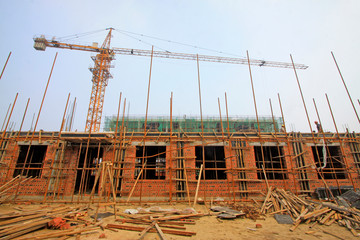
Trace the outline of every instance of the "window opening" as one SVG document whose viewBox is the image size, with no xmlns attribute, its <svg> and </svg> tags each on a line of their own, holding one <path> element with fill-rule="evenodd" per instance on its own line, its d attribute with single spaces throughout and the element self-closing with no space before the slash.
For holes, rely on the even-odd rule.
<svg viewBox="0 0 360 240">
<path fill-rule="evenodd" d="M 254 147 L 256 166 L 258 169 L 257 173 L 258 179 L 264 179 L 264 174 L 262 169 L 263 165 L 265 170 L 267 179 L 288 179 L 286 172 L 286 166 L 284 158 L 283 147 L 279 146 L 256 146 Z M 261 154 L 263 150 L 263 155 Z M 264 154 L 264 159 L 262 158 Z"/>
<path fill-rule="evenodd" d="M 226 179 L 227 177 L 226 173 L 225 172 L 226 168 L 224 148 L 223 146 L 197 146 L 195 147 L 196 163 L 196 168 L 200 169 L 201 165 L 202 163 L 203 165 L 203 149 L 204 147 L 205 163 L 205 178 L 206 180 L 211 179 Z M 199 174 L 199 170 L 197 171 L 196 172 L 196 178 L 198 178 Z"/>
<path fill-rule="evenodd" d="M 15 169 L 13 176 L 14 177 L 15 177 L 20 174 L 21 174 L 23 168 L 25 169 L 24 170 L 22 174 L 23 176 L 32 177 L 40 177 L 43 164 L 43 160 L 45 159 L 45 155 L 47 150 L 47 146 L 31 145 L 30 149 L 25 165 L 25 160 L 29 147 L 29 145 L 19 145 L 20 150 Z"/>
<path fill-rule="evenodd" d="M 146 162 L 143 172 L 143 179 L 165 179 L 166 157 L 166 146 L 145 146 L 145 154 L 143 159 L 143 155 L 144 147 L 142 146 L 136 146 L 136 153 L 135 172 L 134 177 L 137 178 L 140 173 L 143 164 Z"/>
<path fill-rule="evenodd" d="M 324 173 L 323 174 L 324 179 L 344 179 L 346 178 L 345 169 L 343 163 L 343 159 L 342 159 L 339 146 L 312 146 L 312 150 L 314 158 L 316 165 L 320 168 L 321 166 L 320 172 Z M 320 178 L 322 177 L 318 176 L 320 180 Z M 325 154 L 325 159 L 324 157 Z"/>
</svg>

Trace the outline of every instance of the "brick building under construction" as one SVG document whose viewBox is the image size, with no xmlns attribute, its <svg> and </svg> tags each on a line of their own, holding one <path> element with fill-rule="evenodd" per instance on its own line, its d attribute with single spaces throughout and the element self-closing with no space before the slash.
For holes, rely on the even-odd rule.
<svg viewBox="0 0 360 240">
<path fill-rule="evenodd" d="M 95 52 L 92 82 L 93 84 L 86 124 L 84 132 L 72 132 L 64 126 L 67 102 L 61 127 L 58 132 L 50 132 L 35 130 L 52 72 L 50 74 L 34 129 L 30 131 L 21 131 L 22 122 L 19 131 L 7 131 L 12 109 L 0 137 L 0 193 L 6 186 L 8 197 L 14 200 L 32 198 L 42 201 L 89 202 L 94 195 L 98 194 L 100 200 L 106 202 L 112 199 L 118 202 L 157 201 L 189 201 L 201 196 L 205 201 L 219 197 L 233 201 L 261 198 L 270 186 L 282 188 L 298 194 L 313 194 L 316 190 L 320 197 L 329 198 L 346 190 L 359 188 L 360 161 L 359 134 L 354 132 L 339 133 L 336 127 L 336 133 L 323 132 L 318 125 L 318 132 L 312 131 L 306 133 L 290 132 L 286 131 L 284 118 L 258 118 L 255 96 L 250 66 L 293 68 L 305 108 L 305 103 L 295 69 L 307 69 L 306 65 L 258 60 L 239 58 L 231 58 L 136 49 L 110 48 L 111 28 L 101 48 L 96 44 L 89 46 L 63 43 L 54 39 L 48 40 L 43 36 L 34 38 L 35 49 L 43 51 L 49 47 Z M 200 105 L 200 118 L 172 118 L 172 96 L 170 103 L 170 116 L 166 118 L 148 118 L 148 109 L 152 61 L 153 57 L 193 60 L 197 61 Z M 202 118 L 199 61 L 245 64 L 249 66 L 256 115 L 256 119 L 229 118 L 226 105 L 226 117 L 213 118 Z M 110 67 L 115 54 L 151 57 L 146 113 L 145 118 L 125 118 L 125 101 L 122 117 L 119 118 L 121 94 L 117 118 L 106 118 L 104 131 L 100 132 L 101 115 L 107 81 L 111 78 Z M 353 107 L 360 123 L 353 103 L 349 95 Z M 282 116 L 283 114 L 279 95 L 279 100 Z M 56 60 L 56 54 L 52 68 Z"/>
<path fill-rule="evenodd" d="M 107 119 L 107 126 L 116 130 L 97 133 L 57 132 L 7 132 L 1 143 L 1 166 L 0 173 L 1 185 L 20 175 L 22 180 L 11 189 L 20 200 L 29 196 L 43 196 L 46 201 L 86 202 L 92 190 L 108 197 L 114 190 L 118 201 L 186 201 L 194 198 L 196 193 L 201 198 L 208 199 L 220 197 L 231 200 L 240 200 L 261 197 L 269 185 L 290 190 L 298 194 L 311 194 L 317 189 L 331 189 L 334 195 L 348 188 L 359 188 L 360 158 L 359 135 L 354 133 L 300 133 L 280 131 L 281 123 L 280 119 L 262 119 L 259 123 L 261 128 L 268 130 L 260 133 L 256 131 L 257 121 L 236 119 L 227 120 L 205 119 L 201 125 L 200 119 L 188 119 L 188 130 L 184 131 L 184 118 L 170 121 L 165 119 L 149 119 L 145 126 L 144 119 L 134 119 L 127 121 L 118 120 L 118 125 Z M 236 127 L 250 125 L 239 132 Z"/>
</svg>

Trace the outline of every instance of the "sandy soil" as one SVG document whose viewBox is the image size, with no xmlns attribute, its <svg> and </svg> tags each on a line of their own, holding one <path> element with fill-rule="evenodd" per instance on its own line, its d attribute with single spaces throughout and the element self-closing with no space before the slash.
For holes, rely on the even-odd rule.
<svg viewBox="0 0 360 240">
<path fill-rule="evenodd" d="M 340 239 L 323 232 L 323 230 L 334 234 L 344 239 L 359 239 L 359 237 L 354 237 L 350 231 L 343 227 L 333 224 L 331 226 L 317 225 L 313 228 L 309 228 L 310 225 L 302 224 L 293 232 L 289 231 L 290 225 L 278 224 L 273 216 L 267 216 L 265 220 L 260 220 L 254 221 L 250 219 L 219 220 L 214 216 L 204 216 L 197 220 L 195 225 L 186 225 L 186 231 L 196 232 L 196 236 L 188 237 L 165 234 L 168 239 L 178 240 L 187 239 L 207 239 L 211 240 L 240 239 L 257 239 L 270 240 L 285 239 L 289 240 L 312 239 L 321 239 L 325 240 Z M 120 230 L 117 233 L 107 229 L 103 231 L 99 228 L 97 232 L 86 235 L 82 235 L 80 238 L 72 237 L 67 239 L 99 239 L 100 234 L 105 233 L 107 239 L 139 239 L 139 232 Z M 3 214 L 14 211 L 13 206 L 20 206 L 25 209 L 37 209 L 40 207 L 46 207 L 46 205 L 32 205 L 0 205 L 0 214 Z M 180 203 L 176 205 L 155 205 L 164 208 L 171 208 L 184 209 L 189 207 Z M 114 215 L 103 219 L 103 226 L 109 223 L 116 224 L 121 224 L 114 221 Z M 147 233 L 144 239 L 151 240 L 156 239 L 160 239 L 156 233 Z M 132 205 L 124 206 L 117 206 L 118 211 L 121 212 L 128 208 L 136 208 L 140 206 Z M 62 231 L 60 230 L 51 230 L 46 229 L 26 235 L 32 236 L 51 231 Z M 206 207 L 202 205 L 197 205 L 196 210 L 203 213 L 209 212 Z M 109 207 L 103 208 L 98 212 L 114 211 Z M 262 228 L 255 228 L 258 223 L 262 225 Z M 93 214 L 95 210 L 90 210 L 89 215 Z M 312 234 L 305 233 L 313 230 Z M 129 225 L 133 224 L 125 223 Z"/>
</svg>

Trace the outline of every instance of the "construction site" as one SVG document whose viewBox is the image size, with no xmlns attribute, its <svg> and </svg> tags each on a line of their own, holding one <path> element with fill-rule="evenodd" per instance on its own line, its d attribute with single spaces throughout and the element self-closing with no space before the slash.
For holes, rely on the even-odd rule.
<svg viewBox="0 0 360 240">
<path fill-rule="evenodd" d="M 240 211 L 242 204 L 251 203 L 258 205 L 260 214 L 274 213 L 288 213 L 293 219 L 295 228 L 308 219 L 323 224 L 330 222 L 341 221 L 340 212 L 352 236 L 357 237 L 360 220 L 360 211 L 347 205 L 346 211 L 336 202 L 337 198 L 350 191 L 360 199 L 358 191 L 360 184 L 360 137 L 358 132 L 339 132 L 333 113 L 332 118 L 336 132 L 323 131 L 319 114 L 315 125 L 309 118 L 297 72 L 306 70 L 307 66 L 303 64 L 276 62 L 244 58 L 236 58 L 110 47 L 112 30 L 111 27 L 102 45 L 78 45 L 38 36 L 34 38 L 34 49 L 41 51 L 52 48 L 93 52 L 94 65 L 89 69 L 92 73 L 92 89 L 86 122 L 85 131 L 70 131 L 74 109 L 67 100 L 60 129 L 56 132 L 37 129 L 42 103 L 33 130 L 22 130 L 23 121 L 18 132 L 10 128 L 10 123 L 17 96 L 5 116 L 0 138 L 0 204 L 12 204 L 30 202 L 34 204 L 58 204 L 93 205 L 96 209 L 95 222 L 103 207 L 111 207 L 116 219 L 119 214 L 116 210 L 117 206 L 156 204 L 183 204 L 191 206 L 198 204 L 212 205 L 216 202 L 221 205 L 226 203 Z M 171 92 L 168 116 L 148 116 L 148 109 L 151 78 L 151 66 L 153 58 L 165 58 L 196 61 L 198 68 L 201 61 L 247 65 L 251 82 L 255 115 L 250 117 L 229 117 L 226 95 L 226 108 L 222 111 L 219 101 L 219 116 L 203 117 L 202 109 L 200 75 L 198 77 L 200 113 L 197 117 L 173 116 Z M 252 66 L 288 68 L 294 71 L 310 131 L 306 132 L 289 131 L 282 109 L 281 116 L 262 117 L 258 114 L 252 76 Z M 118 112 L 110 116 L 102 116 L 105 92 L 108 80 L 112 77 L 110 71 L 115 54 L 150 57 L 150 69 L 146 111 L 143 116 L 126 116 L 126 103 L 121 94 L 118 100 Z M 354 116 L 360 122 L 355 105 L 350 95 L 334 55 L 332 55 L 348 98 L 343 101 L 352 105 Z M 311 203 L 304 203 L 307 198 L 319 201 L 331 201 L 333 205 L 325 205 L 328 211 L 323 208 L 310 208 Z M 8 239 L 21 235 L 0 233 Z M 67 236 L 74 236 L 80 232 L 69 232 Z M 120 228 L 110 224 L 109 229 L 115 230 Z M 276 103 L 282 106 L 279 94 Z M 318 215 L 305 215 L 318 211 Z M 47 83 L 51 81 L 52 68 Z M 158 229 L 161 240 L 166 238 L 162 235 Z M 0 222 L 1 229 L 7 224 Z M 7 60 L 1 74 L 6 70 Z M 150 216 L 149 223 L 155 225 Z M 43 102 L 46 94 L 47 85 L 43 96 Z M 332 106 L 327 98 L 330 111 Z M 56 54 L 52 67 L 56 64 Z"/>
</svg>

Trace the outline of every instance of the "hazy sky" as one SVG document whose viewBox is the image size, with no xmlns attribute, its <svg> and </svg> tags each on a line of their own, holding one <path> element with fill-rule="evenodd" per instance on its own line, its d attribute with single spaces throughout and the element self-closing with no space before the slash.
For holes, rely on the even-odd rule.
<svg viewBox="0 0 360 240">
<path fill-rule="evenodd" d="M 90 57 L 95 54 L 87 52 L 48 48 L 43 52 L 33 49 L 33 36 L 43 34 L 49 37 L 60 37 L 103 29 L 95 34 L 70 40 L 69 42 L 87 44 L 94 42 L 101 44 L 107 33 L 104 28 L 112 27 L 118 30 L 113 32 L 112 47 L 151 49 L 152 43 L 156 50 L 165 49 L 169 51 L 213 55 L 245 57 L 248 49 L 251 58 L 273 61 L 290 62 L 291 53 L 295 62 L 309 65 L 308 70 L 297 70 L 312 124 L 317 118 L 312 98 L 316 101 L 324 130 L 335 131 L 325 96 L 328 94 L 338 128 L 343 132 L 346 126 L 352 131 L 359 131 L 360 125 L 350 103 L 331 55 L 333 50 L 358 112 L 360 107 L 357 101 L 360 97 L 360 73 L 357 65 L 360 54 L 360 31 L 358 27 L 360 20 L 360 2 L 356 0 L 337 1 L 333 0 L 274 0 L 234 1 L 228 0 L 136 1 L 88 1 L 2 0 L 0 4 L 0 65 L 1 71 L 11 50 L 12 55 L 0 83 L 0 124 L 2 124 L 8 107 L 18 91 L 19 95 L 11 121 L 16 123 L 15 130 L 19 127 L 27 99 L 31 98 L 23 130 L 29 130 L 34 112 L 37 114 L 55 53 L 59 53 L 40 118 L 38 129 L 59 130 L 67 96 L 71 92 L 71 100 L 77 97 L 77 108 L 74 129 L 84 130 L 91 89 L 91 73 L 88 69 L 93 63 Z M 149 115 L 169 115 L 170 93 L 174 93 L 173 115 L 199 116 L 199 107 L 196 62 L 179 60 L 154 59 L 149 109 Z M 223 115 L 225 111 L 224 92 L 228 95 L 229 114 L 233 116 L 255 116 L 248 66 L 200 62 L 200 70 L 202 93 L 203 115 L 219 115 L 217 100 L 219 96 Z M 310 132 L 293 69 L 252 67 L 258 111 L 260 116 L 271 116 L 269 98 L 271 98 L 275 116 L 281 116 L 276 93 L 280 94 L 288 130 Z M 116 114 L 120 91 L 130 104 L 130 115 L 145 115 L 150 58 L 117 55 L 112 72 L 114 78 L 110 80 L 106 91 L 103 116 Z M 123 34 L 123 30 L 191 45 L 199 48 L 190 47 L 143 36 Z"/>
</svg>

